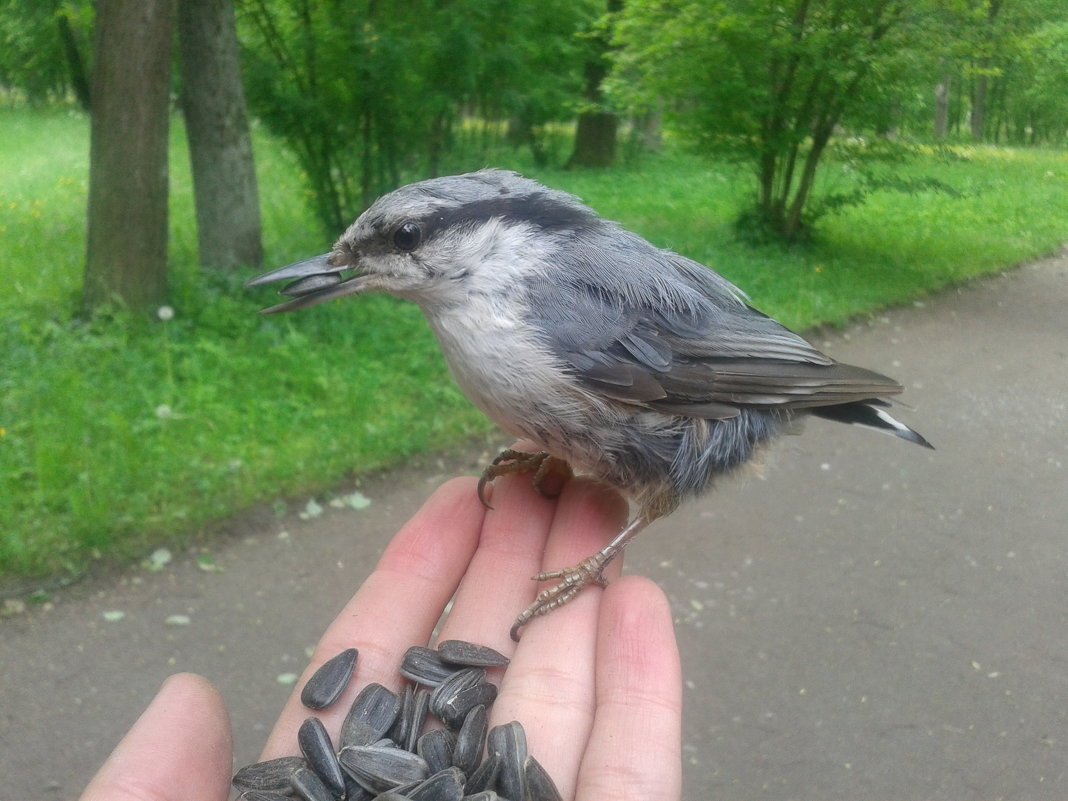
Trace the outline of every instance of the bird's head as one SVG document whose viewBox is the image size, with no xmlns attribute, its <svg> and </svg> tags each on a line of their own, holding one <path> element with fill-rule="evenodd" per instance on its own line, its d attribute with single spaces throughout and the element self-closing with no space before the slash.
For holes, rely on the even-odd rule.
<svg viewBox="0 0 1068 801">
<path fill-rule="evenodd" d="M 264 311 L 270 313 L 297 310 L 329 300 L 370 291 L 380 291 L 418 302 L 424 308 L 462 301 L 473 292 L 488 292 L 526 277 L 550 263 L 549 253 L 570 232 L 600 223 L 594 212 L 572 197 L 506 171 L 484 170 L 469 174 L 432 179 L 402 187 L 378 199 L 340 237 L 330 252 L 280 268 L 249 281 L 248 287 L 283 281 L 290 282 L 279 292 L 292 299 Z"/>
</svg>

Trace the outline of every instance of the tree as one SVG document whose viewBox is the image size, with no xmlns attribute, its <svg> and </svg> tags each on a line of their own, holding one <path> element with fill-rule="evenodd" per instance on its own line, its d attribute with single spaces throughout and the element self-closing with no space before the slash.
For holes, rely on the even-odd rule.
<svg viewBox="0 0 1068 801">
<path fill-rule="evenodd" d="M 338 231 L 378 195 L 406 180 L 445 170 L 464 170 L 486 165 L 487 145 L 500 145 L 505 120 L 517 147 L 529 147 L 537 163 L 548 160 L 543 132 L 554 121 L 572 118 L 581 87 L 582 49 L 574 34 L 597 16 L 593 0 L 517 0 L 511 3 L 488 3 L 483 0 L 416 0 L 386 5 L 376 0 L 345 3 L 328 0 L 242 0 L 237 9 L 250 108 L 295 154 L 306 176 L 317 214 L 327 229 Z"/>
<path fill-rule="evenodd" d="M 1068 21 L 1068 7 L 1060 0 L 935 0 L 930 3 L 929 17 L 938 34 L 932 38 L 928 55 L 936 55 L 938 67 L 927 82 L 936 84 L 934 113 L 936 137 L 951 132 L 968 133 L 973 140 L 997 142 L 1007 138 L 1014 142 L 1036 141 L 1035 130 L 1027 120 L 1034 110 L 1028 99 L 1034 97 L 1035 67 L 1045 74 L 1044 64 L 1051 64 L 1043 51 L 1052 46 L 1054 53 L 1057 49 L 1057 39 L 1046 39 L 1036 48 L 1038 31 Z M 1064 105 L 1066 95 L 1062 91 L 1048 98 L 1054 111 Z M 1054 57 L 1051 76 L 1063 76 L 1065 66 Z"/>
<path fill-rule="evenodd" d="M 1068 19 L 1043 24 L 1020 41 L 1021 56 L 1018 70 L 1014 71 L 1018 88 L 1011 93 L 1006 103 L 1006 121 L 1012 141 L 1033 144 L 1044 142 L 1062 146 L 1068 139 Z"/>
<path fill-rule="evenodd" d="M 847 121 L 872 126 L 877 113 L 885 123 L 886 98 L 881 96 L 900 65 L 904 33 L 910 20 L 905 0 L 782 0 L 722 0 L 699 3 L 686 0 L 633 0 L 625 6 L 617 34 L 622 50 L 615 68 L 625 95 L 651 106 L 655 97 L 665 98 L 668 114 L 700 147 L 751 163 L 759 183 L 755 209 L 744 217 L 747 225 L 791 241 L 802 235 L 818 168 L 835 128 Z M 626 80 L 633 81 L 638 91 L 627 91 Z"/>
<path fill-rule="evenodd" d="M 590 34 L 590 50 L 584 66 L 585 87 L 583 94 L 585 104 L 578 117 L 573 151 L 568 162 L 568 167 L 610 167 L 615 160 L 618 124 L 618 118 L 613 111 L 605 107 L 605 97 L 602 85 L 610 69 L 609 55 L 610 47 L 609 33 L 606 20 Z M 622 0 L 607 0 L 607 13 L 610 17 L 622 10 Z"/>
<path fill-rule="evenodd" d="M 85 61 L 77 35 L 72 24 L 72 13 L 69 8 L 64 7 L 57 10 L 55 17 L 59 38 L 62 44 L 72 90 L 83 110 L 89 111 L 91 106 L 90 92 Z"/>
<path fill-rule="evenodd" d="M 0 0 L 0 85 L 19 90 L 30 103 L 37 104 L 61 99 L 72 93 L 84 110 L 89 108 L 89 91 L 84 52 L 91 34 L 93 13 L 89 0 Z"/>
<path fill-rule="evenodd" d="M 985 23 L 982 27 L 982 38 L 979 57 L 973 69 L 974 77 L 974 86 L 971 111 L 971 131 L 973 139 L 980 140 L 984 138 L 984 124 L 986 119 L 988 82 L 990 78 L 996 76 L 997 72 L 992 63 L 991 49 L 995 40 L 995 28 L 1002 0 L 984 0 L 985 10 Z"/>
<path fill-rule="evenodd" d="M 182 81 L 181 104 L 185 119 L 193 175 L 200 264 L 210 267 L 262 266 L 263 257 L 257 187 L 251 140 L 241 79 L 233 0 L 180 0 L 178 22 Z"/>
<path fill-rule="evenodd" d="M 115 300 L 137 310 L 164 302 L 166 291 L 167 199 L 168 180 L 167 155 L 171 49 L 177 0 L 99 0 L 97 11 L 91 91 L 92 96 L 87 255 L 83 303 L 86 312 Z"/>
<path fill-rule="evenodd" d="M 425 23 L 435 9 L 425 0 L 397 5 L 389 14 L 380 14 L 376 0 L 343 4 L 313 0 L 275 3 L 268 0 L 249 0 L 241 4 L 239 20 L 250 106 L 271 131 L 281 138 L 295 154 L 308 181 L 317 214 L 327 230 L 338 232 L 376 196 L 399 181 L 400 160 L 427 141 L 420 66 L 427 56 Z"/>
<path fill-rule="evenodd" d="M 934 114 L 933 135 L 936 140 L 945 140 L 949 129 L 950 99 L 952 88 L 952 73 L 947 69 L 943 69 L 934 92 L 935 105 Z"/>
</svg>

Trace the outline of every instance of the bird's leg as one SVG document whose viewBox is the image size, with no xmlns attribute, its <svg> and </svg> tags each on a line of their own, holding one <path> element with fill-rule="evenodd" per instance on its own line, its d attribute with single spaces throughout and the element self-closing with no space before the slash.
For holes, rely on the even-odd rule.
<svg viewBox="0 0 1068 801">
<path fill-rule="evenodd" d="M 603 587 L 608 584 L 603 572 L 610 562 L 621 554 L 631 540 L 646 527 L 651 519 L 639 514 L 611 541 L 603 549 L 573 566 L 559 570 L 540 573 L 532 578 L 536 581 L 560 580 L 558 584 L 538 594 L 534 601 L 517 618 L 510 631 L 511 639 L 519 641 L 519 629 L 533 618 L 547 613 L 565 604 L 576 596 L 585 587 L 595 583 Z"/>
<path fill-rule="evenodd" d="M 532 453 L 505 448 L 493 461 L 491 465 L 485 468 L 478 482 L 477 492 L 480 502 L 487 508 L 492 508 L 485 498 L 484 493 L 486 485 L 500 476 L 520 472 L 534 472 L 532 482 L 535 489 L 544 497 L 551 499 L 557 496 L 544 490 L 543 484 L 550 475 L 557 475 L 567 478 L 572 475 L 568 463 L 543 451 Z"/>
</svg>

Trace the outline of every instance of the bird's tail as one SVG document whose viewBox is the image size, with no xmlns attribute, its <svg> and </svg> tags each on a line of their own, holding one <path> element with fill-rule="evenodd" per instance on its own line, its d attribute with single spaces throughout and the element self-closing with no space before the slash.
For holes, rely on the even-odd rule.
<svg viewBox="0 0 1068 801">
<path fill-rule="evenodd" d="M 893 435 L 922 446 L 933 449 L 932 445 L 919 433 L 895 419 L 884 409 L 891 404 L 878 398 L 842 404 L 817 407 L 810 410 L 813 415 L 839 422 L 861 426 Z"/>
</svg>

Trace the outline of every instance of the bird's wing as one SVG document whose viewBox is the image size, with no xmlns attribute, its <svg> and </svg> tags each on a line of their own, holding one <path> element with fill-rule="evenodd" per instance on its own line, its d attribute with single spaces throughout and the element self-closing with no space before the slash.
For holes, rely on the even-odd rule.
<svg viewBox="0 0 1068 801">
<path fill-rule="evenodd" d="M 747 305 L 741 293 L 722 278 L 699 264 L 648 246 L 660 261 L 650 262 L 648 252 L 639 259 L 629 251 L 624 256 L 640 261 L 644 272 L 617 271 L 637 279 L 629 285 L 617 279 L 605 280 L 603 250 L 593 265 L 580 254 L 552 274 L 529 285 L 528 299 L 548 349 L 566 364 L 586 389 L 617 402 L 643 406 L 672 414 L 721 420 L 736 416 L 745 407 L 796 409 L 848 403 L 894 394 L 903 389 L 896 381 L 871 371 L 834 362 L 791 331 Z"/>
</svg>

